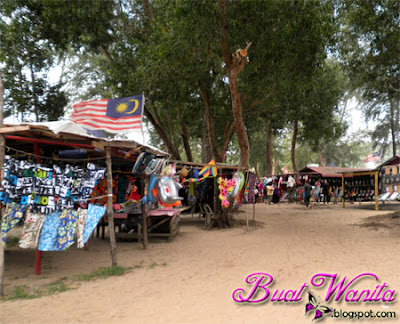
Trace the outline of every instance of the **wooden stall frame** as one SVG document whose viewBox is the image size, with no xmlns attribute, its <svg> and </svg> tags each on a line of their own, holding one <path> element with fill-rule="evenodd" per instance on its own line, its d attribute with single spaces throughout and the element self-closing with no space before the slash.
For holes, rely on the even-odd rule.
<svg viewBox="0 0 400 324">
<path fill-rule="evenodd" d="M 374 188 L 375 194 L 375 210 L 377 211 L 379 210 L 378 197 L 378 170 L 375 170 L 371 171 L 362 172 L 346 173 L 342 173 L 342 207 L 345 208 L 345 201 L 343 196 L 345 191 L 345 186 L 344 181 L 345 177 L 359 176 L 370 175 L 374 175 L 375 182 L 375 190 Z"/>
<path fill-rule="evenodd" d="M 4 292 L 3 291 L 4 268 L 4 245 L 2 240 L 0 236 L 0 297 L 2 297 Z M 3 173 L 5 154 L 5 137 L 1 132 L 0 137 L 0 184 L 3 179 Z M 1 76 L 0 74 L 0 128 L 3 128 L 4 106 L 4 88 Z M 1 225 L 3 214 L 3 209 L 1 206 L 0 211 L 0 223 Z"/>
</svg>

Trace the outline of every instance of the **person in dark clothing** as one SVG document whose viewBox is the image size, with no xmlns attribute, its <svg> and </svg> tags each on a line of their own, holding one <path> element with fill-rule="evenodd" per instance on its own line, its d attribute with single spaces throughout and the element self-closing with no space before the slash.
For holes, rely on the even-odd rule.
<svg viewBox="0 0 400 324">
<path fill-rule="evenodd" d="M 274 189 L 273 194 L 272 201 L 274 204 L 279 203 L 280 198 L 279 195 L 279 191 L 278 187 L 274 185 Z"/>
<path fill-rule="evenodd" d="M 310 202 L 311 197 L 312 193 L 312 188 L 310 184 L 306 180 L 304 187 L 303 186 L 304 194 L 304 200 L 306 208 L 312 208 L 312 204 Z"/>
<path fill-rule="evenodd" d="M 325 203 L 329 204 L 330 200 L 329 191 L 329 185 L 327 181 L 328 180 L 324 180 L 323 184 L 322 185 L 323 201 L 325 205 Z"/>
</svg>

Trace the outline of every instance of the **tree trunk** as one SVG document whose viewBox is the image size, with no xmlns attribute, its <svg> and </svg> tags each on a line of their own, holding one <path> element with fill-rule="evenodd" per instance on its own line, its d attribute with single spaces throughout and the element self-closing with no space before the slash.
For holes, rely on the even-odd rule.
<svg viewBox="0 0 400 324">
<path fill-rule="evenodd" d="M 251 44 L 249 42 L 244 50 L 237 50 L 233 55 L 230 51 L 230 48 L 227 37 L 227 29 L 228 27 L 226 17 L 226 0 L 219 0 L 220 19 L 221 37 L 221 42 L 224 60 L 229 81 L 229 86 L 231 94 L 232 110 L 241 153 L 240 162 L 240 166 L 248 167 L 249 161 L 249 142 L 246 129 L 244 123 L 242 114 L 241 99 L 237 81 L 238 76 L 245 66 L 247 62 L 247 51 Z"/>
<path fill-rule="evenodd" d="M 36 86 L 35 81 L 35 75 L 33 70 L 33 66 L 32 62 L 28 62 L 30 63 L 31 80 L 32 88 L 32 92 L 34 107 L 34 111 L 36 119 L 36 122 L 40 122 L 42 120 L 39 120 L 39 109 L 38 104 Z"/>
<path fill-rule="evenodd" d="M 240 159 L 240 166 L 248 167 L 249 161 L 249 143 L 246 129 L 244 123 L 242 113 L 241 100 L 239 90 L 237 84 L 237 73 L 231 73 L 229 80 L 232 102 L 232 107 L 233 115 L 235 123 L 236 132 L 238 136 L 238 140 L 241 154 Z"/>
<path fill-rule="evenodd" d="M 298 132 L 298 122 L 297 118 L 294 122 L 294 126 L 292 138 L 291 149 L 291 157 L 293 172 L 295 176 L 296 183 L 297 183 L 299 178 L 296 162 L 296 158 L 295 153 L 296 153 L 295 149 Z"/>
<path fill-rule="evenodd" d="M 204 115 L 206 130 L 207 128 L 208 134 L 209 146 L 212 154 L 212 158 L 216 160 L 217 153 L 213 124 L 210 111 L 210 106 L 207 93 L 206 92 L 200 85 L 199 87 L 199 91 L 205 107 L 205 111 Z"/>
<path fill-rule="evenodd" d="M 217 155 L 216 158 L 216 162 L 224 162 L 226 159 L 226 152 L 228 148 L 228 146 L 232 138 L 233 133 L 235 129 L 235 124 L 233 123 L 231 123 L 228 128 L 228 130 L 224 132 L 224 141 L 222 147 L 220 151 Z"/>
<path fill-rule="evenodd" d="M 398 125 L 395 125 L 395 108 L 394 106 L 395 104 L 393 100 L 391 100 L 390 103 L 390 126 L 391 130 L 392 144 L 393 156 L 397 155 L 396 154 L 396 136 Z"/>
<path fill-rule="evenodd" d="M 187 161 L 189 162 L 193 162 L 193 158 L 190 145 L 189 138 L 190 138 L 189 135 L 188 130 L 185 123 L 182 120 L 181 122 L 181 129 L 180 131 L 184 147 L 186 155 Z"/>
<path fill-rule="evenodd" d="M 206 127 L 203 127 L 202 146 L 202 163 L 208 163 L 212 158 L 212 153 L 210 145 L 209 134 L 209 133 L 206 126 L 207 125 L 203 125 Z M 206 124 L 205 117 L 204 120 L 204 124 L 205 124 Z"/>
<path fill-rule="evenodd" d="M 320 166 L 322 167 L 326 167 L 327 165 L 327 159 L 325 155 L 326 154 L 323 154 L 320 150 L 319 154 L 320 160 Z"/>
<path fill-rule="evenodd" d="M 273 136 L 272 129 L 270 125 L 270 123 L 268 120 L 266 127 L 267 140 L 266 147 L 266 174 L 267 176 L 271 176 L 272 174 L 272 152 Z"/>
<path fill-rule="evenodd" d="M 322 149 L 321 144 L 319 144 L 319 148 L 317 149 L 319 149 L 320 165 L 322 167 L 326 167 L 327 165 L 327 160 L 326 155 L 322 153 Z"/>
<path fill-rule="evenodd" d="M 155 116 L 145 107 L 144 108 L 144 114 L 148 119 L 155 129 L 163 141 L 166 148 L 167 152 L 171 154 L 172 158 L 176 160 L 180 160 L 180 154 L 178 150 L 173 144 L 164 130 L 164 129 L 161 124 L 158 123 Z"/>
</svg>

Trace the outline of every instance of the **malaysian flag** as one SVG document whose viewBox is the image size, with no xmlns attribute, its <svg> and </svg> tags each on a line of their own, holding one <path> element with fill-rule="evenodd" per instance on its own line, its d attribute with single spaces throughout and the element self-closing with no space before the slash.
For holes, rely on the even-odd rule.
<svg viewBox="0 0 400 324">
<path fill-rule="evenodd" d="M 372 154 L 367 155 L 367 156 L 364 161 L 365 162 L 376 162 L 380 161 L 382 156 L 381 151 L 380 149 L 380 151 L 372 153 Z"/>
<path fill-rule="evenodd" d="M 142 118 L 145 98 L 144 95 L 114 99 L 103 99 L 81 102 L 73 105 L 73 112 L 70 119 L 86 128 L 93 130 L 104 130 L 111 133 L 118 133 L 126 131 L 142 129 Z"/>
</svg>

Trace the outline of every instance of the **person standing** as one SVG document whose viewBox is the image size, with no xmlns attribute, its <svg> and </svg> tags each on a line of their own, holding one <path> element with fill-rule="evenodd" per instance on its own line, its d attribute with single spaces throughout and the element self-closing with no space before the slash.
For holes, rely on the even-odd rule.
<svg viewBox="0 0 400 324">
<path fill-rule="evenodd" d="M 290 174 L 287 181 L 288 195 L 288 200 L 291 201 L 293 200 L 295 191 L 295 180 Z"/>
<path fill-rule="evenodd" d="M 304 191 L 304 200 L 306 208 L 307 208 L 311 209 L 312 207 L 312 203 L 311 205 L 310 201 L 312 194 L 312 188 L 308 181 L 306 181 L 303 189 Z"/>
<path fill-rule="evenodd" d="M 321 186 L 320 179 L 318 179 L 315 184 L 314 193 L 314 197 L 315 201 L 319 204 L 320 194 L 321 190 Z"/>
<path fill-rule="evenodd" d="M 324 205 L 325 203 L 329 204 L 330 199 L 329 192 L 329 185 L 326 179 L 325 179 L 322 186 L 323 199 Z"/>
<path fill-rule="evenodd" d="M 274 188 L 272 184 L 270 183 L 269 183 L 266 188 L 267 192 L 267 200 L 269 205 L 271 205 L 272 200 L 274 191 Z"/>
</svg>

